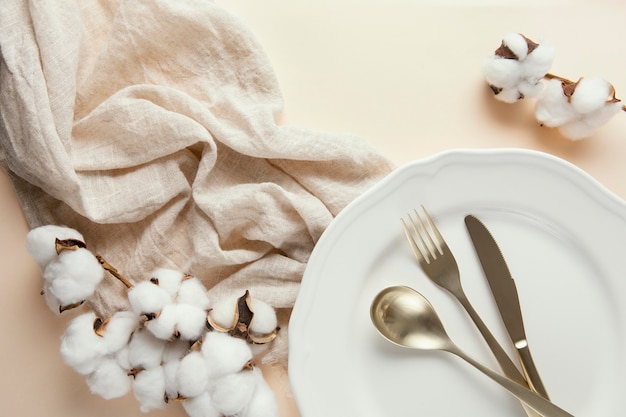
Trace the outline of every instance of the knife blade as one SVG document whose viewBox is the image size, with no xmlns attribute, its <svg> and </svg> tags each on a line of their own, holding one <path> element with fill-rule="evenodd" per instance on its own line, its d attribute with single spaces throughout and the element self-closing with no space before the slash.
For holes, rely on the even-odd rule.
<svg viewBox="0 0 626 417">
<path fill-rule="evenodd" d="M 465 223 L 482 267 L 506 330 L 517 353 L 524 374 L 531 389 L 549 400 L 548 394 L 538 372 L 531 354 L 525 331 L 517 287 L 497 243 L 487 228 L 479 219 L 472 215 L 467 215 L 465 219 Z"/>
</svg>

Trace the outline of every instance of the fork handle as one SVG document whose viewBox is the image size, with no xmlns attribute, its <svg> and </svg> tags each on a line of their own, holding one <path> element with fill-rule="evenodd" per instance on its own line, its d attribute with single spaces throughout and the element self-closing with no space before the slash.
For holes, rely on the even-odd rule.
<svg viewBox="0 0 626 417">
<path fill-rule="evenodd" d="M 524 386 L 529 387 L 528 383 L 520 371 L 491 332 L 473 307 L 464 293 L 455 294 L 456 297 L 465 309 L 483 337 L 493 354 L 503 372 L 507 377 Z"/>
</svg>

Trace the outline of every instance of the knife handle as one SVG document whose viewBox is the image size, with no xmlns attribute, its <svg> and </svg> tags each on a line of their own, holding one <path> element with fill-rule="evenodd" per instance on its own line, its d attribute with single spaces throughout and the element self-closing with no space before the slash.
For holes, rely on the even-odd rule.
<svg viewBox="0 0 626 417">
<path fill-rule="evenodd" d="M 549 400 L 549 397 L 532 357 L 528 344 L 526 342 L 525 346 L 516 347 L 519 359 L 525 378 L 531 389 L 543 397 Z"/>
</svg>

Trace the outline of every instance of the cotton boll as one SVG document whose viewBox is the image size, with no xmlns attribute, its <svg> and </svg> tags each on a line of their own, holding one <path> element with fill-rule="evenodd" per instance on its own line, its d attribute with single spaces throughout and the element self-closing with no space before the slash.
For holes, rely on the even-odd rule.
<svg viewBox="0 0 626 417">
<path fill-rule="evenodd" d="M 482 72 L 485 79 L 490 85 L 501 88 L 511 88 L 516 85 L 520 77 L 521 69 L 519 61 L 499 57 L 494 55 L 485 59 L 482 66 Z"/>
<path fill-rule="evenodd" d="M 210 306 L 210 301 L 206 289 L 198 278 L 193 277 L 184 280 L 179 286 L 176 302 L 182 304 L 189 304 L 206 311 Z"/>
<path fill-rule="evenodd" d="M 576 120 L 567 123 L 558 127 L 558 131 L 565 137 L 571 140 L 580 140 L 588 137 L 592 135 L 596 129 L 595 127 L 589 125 L 583 120 Z"/>
<path fill-rule="evenodd" d="M 542 43 L 529 54 L 524 61 L 522 69 L 522 76 L 531 82 L 535 83 L 542 79 L 549 71 L 551 67 L 556 54 L 555 48 L 548 44 Z"/>
<path fill-rule="evenodd" d="M 93 326 L 96 316 L 94 312 L 88 312 L 76 317 L 70 321 L 61 341 L 60 351 L 63 359 L 66 364 L 82 374 L 92 373 L 95 368 L 97 359 L 106 354 L 106 347 L 102 339 L 94 331 Z"/>
<path fill-rule="evenodd" d="M 278 324 L 276 313 L 273 307 L 263 301 L 253 298 L 251 301 L 251 308 L 254 313 L 250 326 L 250 331 L 259 334 L 268 334 L 273 332 L 277 328 Z"/>
<path fill-rule="evenodd" d="M 126 370 L 122 369 L 115 359 L 108 359 L 101 362 L 99 366 L 87 377 L 87 383 L 90 388 L 91 392 L 100 396 L 105 399 L 109 399 L 121 397 L 130 391 L 131 387 L 131 382 Z"/>
<path fill-rule="evenodd" d="M 83 236 L 77 231 L 67 227 L 52 225 L 40 226 L 29 231 L 27 235 L 26 245 L 29 252 L 35 259 L 43 270 L 57 255 L 55 244 L 56 239 L 62 240 L 71 239 L 76 239 L 84 242 Z"/>
<path fill-rule="evenodd" d="M 523 80 L 519 82 L 517 87 L 520 93 L 525 97 L 534 97 L 539 95 L 543 88 L 543 84 L 539 82 L 535 83 L 528 82 L 528 81 Z"/>
<path fill-rule="evenodd" d="M 50 282 L 44 281 L 43 290 L 43 294 L 47 305 L 51 311 L 58 315 L 61 314 L 61 307 L 63 307 L 61 301 L 57 297 L 53 295 L 50 289 Z"/>
<path fill-rule="evenodd" d="M 112 355 L 115 360 L 116 360 L 120 367 L 128 372 L 133 368 L 130 361 L 130 352 L 129 345 L 126 345 Z"/>
<path fill-rule="evenodd" d="M 497 94 L 495 96 L 496 99 L 502 102 L 509 103 L 509 104 L 514 103 L 520 100 L 522 96 L 517 88 L 513 87 L 514 88 L 504 88 Z"/>
<path fill-rule="evenodd" d="M 180 365 L 180 359 L 175 359 L 164 363 L 162 366 L 163 367 L 165 382 L 165 392 L 168 399 L 174 399 L 179 397 L 179 386 L 178 377 Z"/>
<path fill-rule="evenodd" d="M 516 56 L 520 61 L 525 59 L 528 53 L 528 45 L 526 40 L 521 34 L 517 33 L 507 33 L 503 38 L 503 42 Z"/>
<path fill-rule="evenodd" d="M 238 414 L 246 408 L 250 401 L 256 388 L 257 383 L 257 379 L 253 371 L 248 370 L 226 375 L 216 380 L 209 391 L 211 396 L 213 406 L 224 415 L 231 416 Z"/>
<path fill-rule="evenodd" d="M 154 271 L 151 276 L 151 281 L 158 280 L 158 286 L 164 289 L 169 293 L 171 297 L 174 297 L 178 291 L 185 274 L 179 271 L 171 269 L 161 268 Z"/>
<path fill-rule="evenodd" d="M 261 373 L 258 369 L 253 372 L 258 372 L 256 389 L 247 407 L 240 413 L 240 417 L 278 417 L 279 413 L 278 406 L 273 390 L 271 388 L 263 378 Z"/>
<path fill-rule="evenodd" d="M 598 77 L 594 77 L 581 79 L 577 85 L 574 93 L 571 98 L 571 105 L 577 112 L 583 114 L 590 113 L 599 109 L 605 104 L 607 99 L 611 93 L 611 87 L 609 83 L 603 79 Z"/>
<path fill-rule="evenodd" d="M 199 395 L 207 389 L 209 382 L 209 374 L 206 361 L 201 352 L 197 351 L 192 351 L 181 359 L 177 377 L 178 393 L 185 397 L 195 397 Z"/>
<path fill-rule="evenodd" d="M 143 368 L 148 369 L 160 366 L 166 345 L 166 341 L 156 338 L 151 332 L 144 328 L 141 328 L 134 332 L 129 344 L 129 361 L 132 368 Z"/>
<path fill-rule="evenodd" d="M 132 385 L 135 397 L 140 402 L 140 409 L 142 412 L 146 412 L 157 409 L 162 409 L 166 407 L 165 398 L 165 380 L 163 368 L 159 366 L 155 368 L 143 370 L 136 375 Z"/>
<path fill-rule="evenodd" d="M 238 297 L 232 296 L 220 299 L 212 308 L 209 313 L 213 321 L 219 325 L 225 328 L 229 328 L 233 325 L 234 317 L 236 309 Z"/>
<path fill-rule="evenodd" d="M 248 361 L 252 360 L 252 352 L 249 346 L 244 340 L 232 337 L 223 333 L 214 331 L 206 334 L 203 342 L 201 351 L 207 361 L 210 371 L 211 378 L 218 378 L 224 375 L 240 371 Z"/>
<path fill-rule="evenodd" d="M 560 80 L 552 79 L 547 84 L 544 90 L 537 100 L 535 114 L 538 121 L 546 126 L 553 127 L 559 126 L 576 118 L 576 113 L 572 108 L 563 92 L 562 86 Z"/>
<path fill-rule="evenodd" d="M 207 314 L 205 310 L 199 308 L 189 304 L 177 304 L 176 307 L 178 320 L 176 327 L 180 338 L 186 340 L 198 340 L 206 330 Z"/>
<path fill-rule="evenodd" d="M 153 314 L 159 312 L 166 305 L 172 303 L 172 298 L 166 290 L 148 281 L 143 281 L 136 285 L 128 291 L 128 298 L 133 311 L 138 314 Z"/>
<path fill-rule="evenodd" d="M 190 417 L 222 417 L 222 415 L 219 411 L 214 408 L 211 402 L 211 398 L 209 393 L 205 391 L 200 395 L 186 400 L 182 402 L 183 407 L 188 415 Z"/>
<path fill-rule="evenodd" d="M 126 311 L 121 311 L 116 313 L 109 319 L 104 332 L 103 337 L 108 353 L 115 353 L 127 344 L 133 331 L 135 331 L 139 323 L 139 317 L 134 312 Z"/>
<path fill-rule="evenodd" d="M 94 255 L 88 249 L 80 248 L 76 250 L 64 251 L 54 260 L 50 262 L 44 270 L 43 275 L 44 279 L 50 283 L 49 291 L 64 305 L 72 304 L 86 299 L 92 296 L 96 288 L 104 276 L 104 270 Z"/>
<path fill-rule="evenodd" d="M 188 352 L 190 347 L 189 342 L 184 340 L 177 339 L 166 344 L 164 349 L 163 356 L 163 362 L 167 363 L 171 361 L 178 360 L 182 359 Z"/>
<path fill-rule="evenodd" d="M 153 335 L 160 339 L 167 340 L 171 339 L 174 336 L 179 319 L 179 310 L 175 304 L 167 304 L 162 309 L 158 317 L 147 322 L 146 327 Z"/>
</svg>

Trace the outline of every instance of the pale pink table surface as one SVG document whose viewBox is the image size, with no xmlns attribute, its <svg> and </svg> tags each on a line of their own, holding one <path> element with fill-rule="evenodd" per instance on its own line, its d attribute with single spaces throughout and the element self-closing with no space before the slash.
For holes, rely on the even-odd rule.
<svg viewBox="0 0 626 417">
<path fill-rule="evenodd" d="M 345 131 L 360 135 L 400 165 L 448 149 L 517 147 L 540 150 L 564 158 L 588 172 L 617 195 L 626 200 L 626 113 L 616 116 L 592 138 L 577 143 L 562 138 L 552 130 L 539 127 L 532 116 L 533 101 L 507 106 L 493 100 L 478 71 L 483 58 L 493 52 L 506 32 L 521 32 L 538 41 L 545 38 L 558 48 L 553 72 L 576 80 L 580 76 L 601 75 L 615 85 L 618 97 L 626 98 L 626 24 L 626 4 L 619 0 L 595 1 L 448 1 L 394 0 L 387 2 L 372 0 L 350 0 L 310 2 L 281 0 L 220 1 L 241 17 L 260 40 L 274 66 L 285 97 L 284 123 L 320 130 Z M 181 407 L 169 407 L 164 411 L 141 414 L 132 395 L 108 402 L 90 394 L 82 377 L 63 364 L 57 348 L 67 319 L 52 316 L 41 297 L 39 270 L 24 248 L 27 226 L 5 172 L 0 172 L 0 262 L 3 274 L 0 309 L 2 371 L 0 375 L 0 415 L 25 417 L 112 416 L 185 416 Z M 281 417 L 298 417 L 297 409 L 289 393 L 286 372 L 265 369 L 281 402 Z"/>
</svg>

